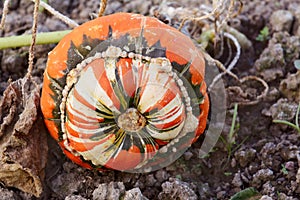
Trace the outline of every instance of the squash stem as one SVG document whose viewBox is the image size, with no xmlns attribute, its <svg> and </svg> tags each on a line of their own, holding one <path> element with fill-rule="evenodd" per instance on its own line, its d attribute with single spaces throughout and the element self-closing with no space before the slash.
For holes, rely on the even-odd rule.
<svg viewBox="0 0 300 200">
<path fill-rule="evenodd" d="M 9 48 L 13 48 L 26 46 L 30 46 L 32 38 L 32 35 L 21 35 L 19 36 L 14 36 L 4 37 L 0 38 L 0 50 Z M 48 44 L 58 43 L 65 35 L 71 32 L 71 30 L 66 30 L 64 31 L 56 31 L 52 32 L 38 33 L 36 43 L 37 45 Z"/>
</svg>

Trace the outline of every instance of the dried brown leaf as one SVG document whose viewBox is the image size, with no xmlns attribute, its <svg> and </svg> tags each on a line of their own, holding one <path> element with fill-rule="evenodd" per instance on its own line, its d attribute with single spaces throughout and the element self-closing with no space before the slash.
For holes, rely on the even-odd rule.
<svg viewBox="0 0 300 200">
<path fill-rule="evenodd" d="M 11 83 L 4 92 L 3 97 L 0 103 L 0 181 L 4 183 L 6 186 L 15 187 L 25 192 L 30 193 L 38 197 L 42 192 L 42 180 L 44 176 L 44 170 L 46 163 L 48 146 L 47 148 L 46 133 L 41 116 L 39 113 L 39 100 L 40 98 L 38 86 L 32 81 L 29 76 Z"/>
</svg>

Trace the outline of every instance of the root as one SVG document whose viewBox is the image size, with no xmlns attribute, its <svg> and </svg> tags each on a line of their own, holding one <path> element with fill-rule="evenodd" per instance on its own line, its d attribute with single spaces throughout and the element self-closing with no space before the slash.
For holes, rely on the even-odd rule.
<svg viewBox="0 0 300 200">
<path fill-rule="evenodd" d="M 238 61 L 240 57 L 241 52 L 241 48 L 236 38 L 232 35 L 228 33 L 224 33 L 224 36 L 228 38 L 233 42 L 235 46 L 237 51 L 235 56 L 227 68 L 227 70 L 223 65 L 223 64 L 219 62 L 215 62 L 216 64 L 223 72 L 217 75 L 213 80 L 208 89 L 209 93 L 211 91 L 214 86 L 224 74 L 227 74 L 238 80 L 239 80 L 237 76 L 233 73 L 231 71 Z M 220 67 L 221 66 L 223 67 Z"/>
<path fill-rule="evenodd" d="M 269 90 L 269 87 L 267 83 L 262 79 L 256 76 L 245 76 L 247 77 L 243 77 L 240 81 L 242 83 L 243 83 L 250 80 L 254 80 L 260 82 L 264 87 L 265 88 L 261 95 L 257 96 L 257 99 L 253 101 L 245 102 L 238 102 L 239 105 L 252 105 L 256 104 L 260 101 L 264 99 L 267 95 Z"/>
</svg>

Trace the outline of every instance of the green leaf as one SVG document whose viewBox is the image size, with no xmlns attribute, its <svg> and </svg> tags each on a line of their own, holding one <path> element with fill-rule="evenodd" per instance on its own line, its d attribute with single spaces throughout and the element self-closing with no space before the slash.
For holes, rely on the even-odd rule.
<svg viewBox="0 0 300 200">
<path fill-rule="evenodd" d="M 237 193 L 230 198 L 230 200 L 250 200 L 259 199 L 260 195 L 261 196 L 255 188 L 251 187 L 249 188 L 247 188 Z"/>
<path fill-rule="evenodd" d="M 262 41 L 260 42 L 266 41 L 269 37 L 269 29 L 266 25 L 260 32 L 260 33 L 256 38 L 257 41 Z"/>
<path fill-rule="evenodd" d="M 281 164 L 282 169 L 281 170 L 284 175 L 287 175 L 288 174 L 288 170 L 286 169 L 285 165 Z"/>
</svg>

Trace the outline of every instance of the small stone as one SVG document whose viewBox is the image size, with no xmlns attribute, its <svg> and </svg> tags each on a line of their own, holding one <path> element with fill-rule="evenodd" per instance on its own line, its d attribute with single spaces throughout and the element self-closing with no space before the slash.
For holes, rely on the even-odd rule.
<svg viewBox="0 0 300 200">
<path fill-rule="evenodd" d="M 290 32 L 293 20 L 293 16 L 291 12 L 286 10 L 277 10 L 272 14 L 270 18 L 270 22 L 272 26 L 273 30 L 278 31 L 285 31 Z"/>
</svg>

